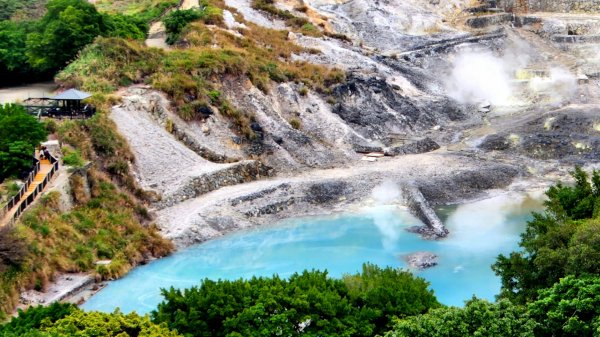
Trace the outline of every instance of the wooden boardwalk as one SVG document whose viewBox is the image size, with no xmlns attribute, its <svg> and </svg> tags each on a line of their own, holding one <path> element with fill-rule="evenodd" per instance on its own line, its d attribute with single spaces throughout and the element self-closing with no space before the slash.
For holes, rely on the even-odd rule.
<svg viewBox="0 0 600 337">
<path fill-rule="evenodd" d="M 48 159 L 41 159 L 39 163 L 39 169 L 27 189 L 21 196 L 20 200 L 12 207 L 8 209 L 0 221 L 0 228 L 2 228 L 13 223 L 25 208 L 34 201 L 38 194 L 40 194 L 46 186 L 56 169 L 57 165 L 53 165 Z"/>
</svg>

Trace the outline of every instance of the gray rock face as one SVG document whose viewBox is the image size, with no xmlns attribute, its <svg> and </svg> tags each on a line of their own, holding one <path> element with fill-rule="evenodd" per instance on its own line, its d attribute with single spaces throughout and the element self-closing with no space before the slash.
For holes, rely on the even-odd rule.
<svg viewBox="0 0 600 337">
<path fill-rule="evenodd" d="M 271 168 L 258 161 L 242 161 L 227 168 L 213 172 L 202 174 L 191 179 L 187 185 L 154 205 L 158 209 L 172 206 L 178 203 L 226 186 L 235 185 L 256 180 L 262 178 L 272 176 L 274 172 Z"/>
<path fill-rule="evenodd" d="M 337 86 L 334 90 L 334 95 L 338 103 L 333 107 L 332 112 L 338 115 L 362 136 L 372 139 L 382 139 L 392 132 L 399 132 L 407 130 L 430 128 L 436 124 L 436 116 L 430 112 L 418 107 L 413 100 L 403 96 L 384 80 L 380 78 L 367 77 L 352 75 L 345 84 Z"/>
<path fill-rule="evenodd" d="M 502 135 L 494 134 L 496 135 L 490 135 L 485 138 L 479 146 L 482 149 L 488 151 L 500 151 L 509 149 L 511 144 L 510 143 L 506 136 Z"/>
<path fill-rule="evenodd" d="M 404 145 L 390 148 L 386 149 L 385 152 L 386 155 L 393 156 L 409 154 L 416 154 L 430 152 L 436 150 L 440 148 L 439 144 L 438 144 L 429 137 L 425 137 L 425 138 L 414 141 Z"/>
<path fill-rule="evenodd" d="M 331 202 L 337 200 L 348 192 L 348 183 L 341 181 L 326 181 L 313 184 L 308 188 L 307 195 L 307 200 L 312 203 L 317 204 L 323 204 Z"/>
<path fill-rule="evenodd" d="M 405 256 L 405 259 L 410 268 L 421 270 L 435 266 L 438 264 L 437 255 L 429 252 L 416 252 Z"/>
<path fill-rule="evenodd" d="M 513 14 L 507 13 L 501 13 L 499 14 L 485 15 L 469 18 L 466 22 L 467 25 L 474 28 L 482 28 L 490 26 L 497 25 L 501 23 L 510 22 L 513 20 Z"/>
<path fill-rule="evenodd" d="M 513 132 L 522 136 L 522 140 L 515 150 L 529 157 L 539 160 L 560 160 L 566 163 L 578 164 L 582 161 L 592 161 L 600 158 L 600 134 L 594 127 L 599 127 L 598 118 L 600 111 L 596 106 L 586 108 L 582 107 L 562 109 L 534 119 L 523 125 L 517 127 Z"/>
<path fill-rule="evenodd" d="M 511 0 L 497 0 L 497 6 L 509 11 L 516 11 L 526 9 L 532 12 L 596 12 L 600 11 L 600 0 L 527 0 L 523 1 Z"/>
</svg>

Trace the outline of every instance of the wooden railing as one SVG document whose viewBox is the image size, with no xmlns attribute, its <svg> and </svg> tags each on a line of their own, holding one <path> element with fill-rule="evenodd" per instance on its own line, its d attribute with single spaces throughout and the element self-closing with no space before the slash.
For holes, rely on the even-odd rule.
<svg viewBox="0 0 600 337">
<path fill-rule="evenodd" d="M 28 190 L 35 177 L 40 170 L 40 162 L 36 157 L 36 163 L 33 171 L 29 173 L 29 175 L 25 183 L 17 195 L 13 196 L 9 202 L 4 206 L 0 212 L 0 219 L 3 219 L 6 214 L 14 207 L 18 207 L 15 212 L 4 226 L 13 226 L 18 218 L 29 205 L 34 201 L 38 194 L 40 194 L 59 168 L 59 162 L 54 156 L 50 156 L 49 160 L 52 165 L 51 169 L 40 184 L 39 183 L 29 196 L 25 200 L 21 201 L 22 198 Z"/>
</svg>

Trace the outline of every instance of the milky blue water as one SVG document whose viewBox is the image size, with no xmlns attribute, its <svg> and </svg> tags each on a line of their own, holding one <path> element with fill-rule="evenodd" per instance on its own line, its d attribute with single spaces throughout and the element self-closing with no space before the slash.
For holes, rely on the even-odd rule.
<svg viewBox="0 0 600 337">
<path fill-rule="evenodd" d="M 493 300 L 500 287 L 500 281 L 489 267 L 499 253 L 507 253 L 518 248 L 519 234 L 523 231 L 532 209 L 539 209 L 539 205 L 526 195 L 505 195 L 490 199 L 438 210 L 451 233 L 448 238 L 438 241 L 426 241 L 404 229 L 420 223 L 404 209 L 394 206 L 373 206 L 351 214 L 312 218 L 291 219 L 275 225 L 236 233 L 192 247 L 135 269 L 122 279 L 112 282 L 83 305 L 84 309 L 111 312 L 118 307 L 124 312 L 148 313 L 161 301 L 160 289 L 171 286 L 182 288 L 198 285 L 202 279 L 233 279 L 276 274 L 284 276 L 306 269 L 327 269 L 332 277 L 359 271 L 363 263 L 370 262 L 378 265 L 407 268 L 402 256 L 417 251 L 430 251 L 439 255 L 439 266 L 414 273 L 428 280 L 438 299 L 444 304 L 460 306 L 473 295 Z"/>
</svg>

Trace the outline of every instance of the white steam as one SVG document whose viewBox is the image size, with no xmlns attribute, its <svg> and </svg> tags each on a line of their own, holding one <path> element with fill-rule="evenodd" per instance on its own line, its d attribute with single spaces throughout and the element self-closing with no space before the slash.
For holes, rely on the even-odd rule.
<svg viewBox="0 0 600 337">
<path fill-rule="evenodd" d="M 497 56 L 490 51 L 472 50 L 467 49 L 455 55 L 451 63 L 451 69 L 444 81 L 445 88 L 449 96 L 462 103 L 475 104 L 487 101 L 493 105 L 502 106 L 514 104 L 523 99 L 533 99 L 542 96 L 548 96 L 554 101 L 561 101 L 572 98 L 577 89 L 577 78 L 565 68 L 555 67 L 545 71 L 548 75 L 541 75 L 536 66 L 540 65 L 539 55 L 534 65 L 531 61 L 536 57 L 536 52 L 526 43 L 520 40 L 513 40 L 505 47 L 503 56 Z M 515 76 L 519 73 L 525 74 L 520 83 Z M 529 80 L 529 84 L 523 87 L 522 80 Z M 532 66 L 534 70 L 528 69 Z"/>
<path fill-rule="evenodd" d="M 474 103 L 486 100 L 496 105 L 505 104 L 512 94 L 512 91 L 510 70 L 502 59 L 489 52 L 464 52 L 456 56 L 452 64 L 452 70 L 445 82 L 446 89 L 450 97 L 462 103 Z"/>
<path fill-rule="evenodd" d="M 379 204 L 389 204 L 393 202 L 401 199 L 401 194 L 400 190 L 397 185 L 393 181 L 386 180 L 381 184 L 375 187 L 372 192 L 372 198 Z"/>
<path fill-rule="evenodd" d="M 558 100 L 567 99 L 573 97 L 577 90 L 577 79 L 573 74 L 562 68 L 551 68 L 548 77 L 533 77 L 529 83 L 530 89 L 535 92 L 548 94 L 554 97 Z"/>
</svg>

